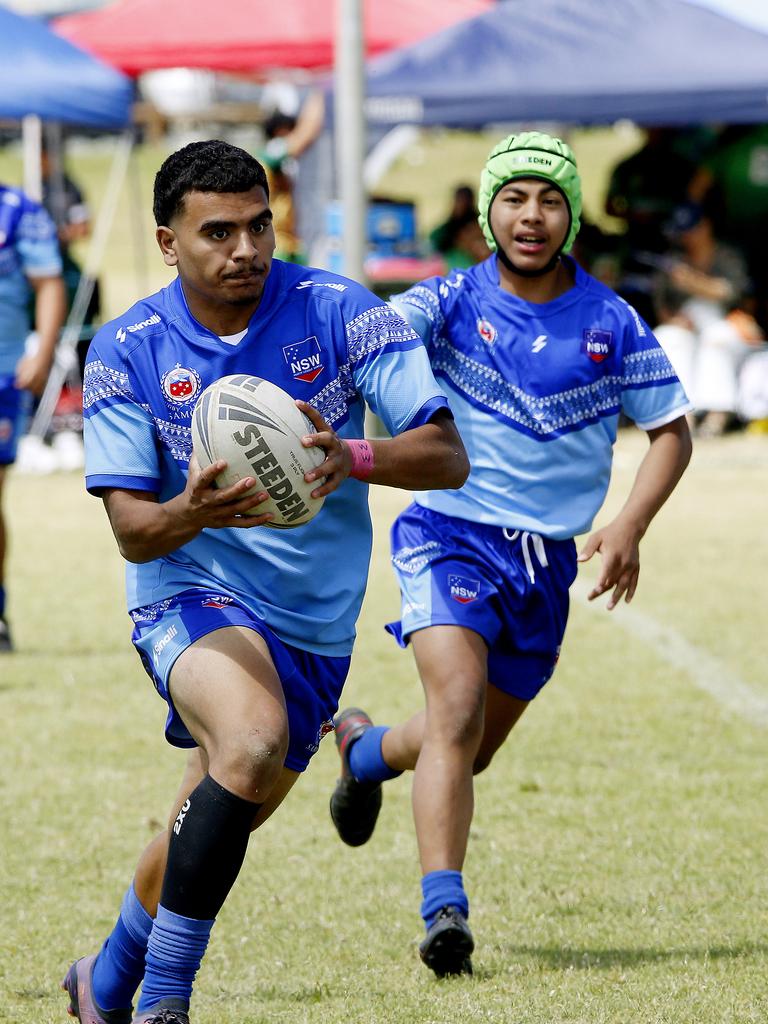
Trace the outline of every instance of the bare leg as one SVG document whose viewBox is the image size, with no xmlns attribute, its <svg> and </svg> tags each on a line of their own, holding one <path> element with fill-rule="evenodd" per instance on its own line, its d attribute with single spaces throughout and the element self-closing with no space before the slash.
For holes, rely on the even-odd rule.
<svg viewBox="0 0 768 1024">
<path fill-rule="evenodd" d="M 139 1016 L 167 993 L 161 979 L 170 976 L 180 999 L 188 999 L 194 974 L 189 972 L 189 932 L 173 923 L 179 942 L 167 942 L 168 920 L 157 930 L 158 907 L 169 877 L 174 880 L 170 899 L 181 900 L 194 891 L 190 882 L 205 887 L 211 874 L 203 859 L 213 850 L 238 851 L 238 856 L 223 864 L 229 872 L 218 892 L 203 888 L 203 898 L 213 910 L 199 904 L 178 909 L 163 905 L 179 921 L 199 920 L 202 926 L 215 917 L 244 856 L 248 829 L 253 830 L 275 811 L 300 774 L 282 767 L 288 740 L 283 691 L 263 640 L 254 632 L 230 627 L 204 637 L 178 659 L 170 681 L 175 702 L 197 743 L 206 743 L 191 753 L 166 828 L 149 843 L 138 861 L 133 888 L 140 907 L 129 890 L 117 923 L 98 958 L 84 958 L 72 965 L 62 985 L 70 997 L 70 1012 L 84 1011 L 89 1020 L 102 1020 L 101 1006 L 123 1014 L 144 974 L 143 998 L 148 1006 L 139 1006 Z M 182 881 L 179 885 L 179 828 L 173 828 L 182 807 L 193 793 L 203 793 L 202 802 L 192 798 L 192 808 L 204 825 L 197 824 L 197 866 L 181 858 Z M 236 829 L 214 805 L 214 824 L 207 826 L 199 811 L 214 785 L 225 795 L 227 814 L 233 806 L 238 816 Z M 181 970 L 177 971 L 173 958 L 181 947 Z M 195 820 L 185 808 L 184 826 Z M 223 782 L 208 773 L 209 765 Z"/>
<path fill-rule="evenodd" d="M 486 694 L 483 735 L 473 767 L 475 775 L 486 769 L 527 707 L 530 703 L 511 696 L 489 683 Z M 422 747 L 426 717 L 426 712 L 421 710 L 403 723 L 391 727 L 384 735 L 382 741 L 382 753 L 387 764 L 394 770 L 414 770 Z"/>
<path fill-rule="evenodd" d="M 489 683 L 486 694 L 485 717 L 483 737 L 472 770 L 476 776 L 489 766 L 495 754 L 505 742 L 509 734 L 528 706 L 530 702 L 511 696 Z"/>
<path fill-rule="evenodd" d="M 412 639 L 417 664 L 425 691 L 426 703 L 423 737 L 415 771 L 412 796 L 414 817 L 421 864 L 423 873 L 444 869 L 461 871 L 463 865 L 474 804 L 472 776 L 473 765 L 482 739 L 485 706 L 487 647 L 478 634 L 460 627 L 438 626 L 418 631 Z"/>
</svg>

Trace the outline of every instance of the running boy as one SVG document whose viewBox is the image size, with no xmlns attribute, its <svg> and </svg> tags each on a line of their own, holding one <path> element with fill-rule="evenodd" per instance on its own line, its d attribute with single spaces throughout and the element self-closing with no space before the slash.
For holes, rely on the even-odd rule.
<svg viewBox="0 0 768 1024">
<path fill-rule="evenodd" d="M 639 542 L 686 467 L 692 449 L 684 415 L 690 406 L 665 354 L 636 311 L 567 257 L 579 228 L 582 190 L 574 156 L 567 144 L 541 132 L 528 132 L 507 137 L 491 151 L 480 181 L 479 220 L 493 255 L 476 267 L 422 282 L 392 301 L 425 340 L 436 377 L 445 386 L 472 464 L 469 480 L 461 490 L 419 490 L 392 530 L 392 559 L 402 592 L 402 620 L 388 627 L 402 645 L 411 642 L 426 696 L 426 709 L 394 728 L 376 727 L 361 709 L 347 709 L 335 719 L 342 774 L 331 799 L 331 814 L 341 838 L 352 846 L 364 844 L 373 832 L 381 803 L 381 782 L 413 769 L 413 808 L 422 872 L 424 937 L 420 957 L 438 976 L 471 972 L 472 939 L 462 873 L 473 810 L 473 776 L 486 768 L 527 706 L 552 675 L 565 630 L 569 590 L 580 562 L 601 554 L 601 570 L 590 600 L 609 591 L 608 609 L 633 598 L 639 577 Z M 648 433 L 650 444 L 624 507 L 613 521 L 590 536 L 577 559 L 574 537 L 589 530 L 607 492 L 619 416 L 623 412 Z"/>
<path fill-rule="evenodd" d="M 134 992 L 143 983 L 134 1024 L 187 1024 L 193 982 L 216 918 L 243 864 L 251 831 L 273 813 L 305 770 L 338 706 L 366 583 L 371 539 L 366 482 L 413 487 L 425 475 L 433 486 L 461 486 L 468 469 L 465 454 L 421 343 L 402 318 L 359 284 L 333 275 L 272 259 L 275 243 L 265 169 L 247 153 L 222 141 L 192 143 L 167 158 L 155 179 L 154 208 L 160 252 L 178 276 L 167 288 L 140 302 L 96 334 L 86 365 L 84 395 L 87 487 L 102 498 L 121 554 L 127 561 L 127 602 L 134 623 L 133 642 L 155 687 L 168 704 L 166 739 L 193 752 L 167 828 L 145 849 L 113 930 L 99 953 L 76 960 L 64 980 L 72 1014 L 83 1024 L 130 1024 Z M 220 490 L 214 484 L 225 463 L 201 470 L 192 454 L 190 421 L 196 400 L 205 387 L 222 376 L 241 373 L 264 376 L 296 397 L 318 431 L 303 440 L 324 450 L 326 459 L 308 478 L 328 500 L 311 524 L 290 530 L 261 529 L 270 517 L 252 513 L 268 495 L 245 496 L 256 481 L 249 477 Z M 370 443 L 361 439 L 365 401 L 384 419 L 393 437 Z"/>
</svg>

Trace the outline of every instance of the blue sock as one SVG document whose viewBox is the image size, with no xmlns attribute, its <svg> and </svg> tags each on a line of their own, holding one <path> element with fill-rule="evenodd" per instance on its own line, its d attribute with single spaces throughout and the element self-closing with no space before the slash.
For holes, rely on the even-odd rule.
<svg viewBox="0 0 768 1024">
<path fill-rule="evenodd" d="M 121 1009 L 131 1006 L 134 995 L 144 975 L 146 949 L 153 921 L 139 900 L 132 883 L 124 897 L 119 916 L 112 932 L 105 942 L 98 956 L 93 969 L 93 993 L 99 1007 L 104 1010 Z"/>
<path fill-rule="evenodd" d="M 0 586 L 0 616 L 3 616 L 5 611 L 6 596 L 6 592 L 4 586 Z"/>
<path fill-rule="evenodd" d="M 144 981 L 137 1011 L 143 1013 L 153 1008 L 162 1000 L 172 1000 L 174 1008 L 185 1008 L 189 1006 L 194 979 L 207 947 L 214 920 L 197 920 L 174 914 L 159 904 L 148 945 Z"/>
<path fill-rule="evenodd" d="M 348 757 L 349 766 L 354 778 L 361 782 L 380 782 L 395 778 L 403 772 L 391 769 L 382 756 L 381 746 L 383 737 L 390 727 L 386 726 L 374 726 L 363 733 L 351 746 Z"/>
<path fill-rule="evenodd" d="M 421 914 L 427 929 L 431 926 L 442 908 L 448 906 L 456 907 L 465 917 L 469 917 L 469 908 L 468 899 L 464 890 L 462 872 L 453 870 L 438 870 L 427 873 L 421 880 L 423 899 L 421 907 Z"/>
</svg>

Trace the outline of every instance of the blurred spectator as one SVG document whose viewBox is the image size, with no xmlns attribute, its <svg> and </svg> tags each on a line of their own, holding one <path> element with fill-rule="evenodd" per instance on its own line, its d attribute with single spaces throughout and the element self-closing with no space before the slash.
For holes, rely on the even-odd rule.
<svg viewBox="0 0 768 1024">
<path fill-rule="evenodd" d="M 617 289 L 620 295 L 633 304 L 643 318 L 653 324 L 657 318 L 653 303 L 653 286 L 655 278 L 653 263 L 646 258 L 648 253 L 658 256 L 668 249 L 664 228 L 675 208 L 685 201 L 690 180 L 696 169 L 696 162 L 688 152 L 683 133 L 669 128 L 653 128 L 648 131 L 646 141 L 642 148 L 616 165 L 609 182 L 605 205 L 606 213 L 623 221 L 626 227 L 619 253 L 620 271 Z"/>
<path fill-rule="evenodd" d="M 42 192 L 42 203 L 56 225 L 63 265 L 63 275 L 67 293 L 67 310 L 70 310 L 82 276 L 82 270 L 72 252 L 72 245 L 87 239 L 91 231 L 90 211 L 80 188 L 65 171 L 61 158 L 61 149 L 44 147 L 41 154 Z M 100 319 L 100 291 L 98 281 L 94 281 L 91 296 L 85 313 L 77 352 L 81 379 L 88 346 Z"/>
<path fill-rule="evenodd" d="M 739 377 L 743 363 L 763 342 L 761 329 L 749 311 L 751 285 L 745 259 L 739 251 L 715 238 L 712 220 L 700 206 L 688 203 L 678 207 L 670 221 L 668 232 L 673 248 L 668 256 L 660 258 L 655 302 L 661 316 L 654 333 L 667 352 L 696 409 L 704 413 L 699 433 L 713 435 L 722 434 L 738 411 Z"/>
<path fill-rule="evenodd" d="M 101 308 L 99 282 L 91 279 L 89 300 L 83 314 L 79 336 L 69 372 L 56 403 L 46 435 L 47 445 L 29 435 L 22 440 L 18 461 L 20 470 L 30 472 L 49 472 L 55 469 L 75 470 L 84 464 L 84 452 L 82 442 L 82 379 L 88 348 L 99 324 Z M 67 314 L 70 313 L 83 277 L 83 271 L 73 252 L 73 246 L 88 239 L 91 232 L 90 212 L 82 191 L 64 168 L 62 140 L 53 132 L 45 141 L 41 153 L 42 203 L 55 223 L 61 252 L 67 300 Z"/>
<path fill-rule="evenodd" d="M 65 313 L 65 295 L 56 229 L 45 209 L 18 190 L 0 185 L 0 653 L 13 649 L 5 613 L 4 565 L 7 533 L 1 504 L 6 467 L 15 461 L 19 438 L 27 417 L 29 392 L 40 394 L 45 386 Z M 29 345 L 31 321 L 29 307 L 30 294 L 34 296 L 36 334 L 34 346 Z"/>
<path fill-rule="evenodd" d="M 605 233 L 599 226 L 588 218 L 582 211 L 580 218 L 581 225 L 573 246 L 572 255 L 583 268 L 603 283 L 614 290 L 618 287 L 620 274 L 619 255 L 620 236 Z"/>
<path fill-rule="evenodd" d="M 62 252 L 67 251 L 71 243 L 87 238 L 90 233 L 90 212 L 80 189 L 60 165 L 60 161 L 51 152 L 48 148 L 44 147 L 41 152 L 42 202 L 55 223 Z"/>
<path fill-rule="evenodd" d="M 465 184 L 455 188 L 451 209 L 448 218 L 430 233 L 430 245 L 435 252 L 441 254 L 450 268 L 464 268 L 469 267 L 487 258 L 490 253 L 478 221 L 478 211 L 473 189 Z"/>
<path fill-rule="evenodd" d="M 692 179 L 689 189 L 690 198 L 696 202 L 707 201 L 712 210 L 718 235 L 742 250 L 746 257 L 758 301 L 756 314 L 764 330 L 768 330 L 768 256 L 763 239 L 768 225 L 768 124 L 731 126 L 723 131 Z"/>
<path fill-rule="evenodd" d="M 324 234 L 326 206 L 332 195 L 332 142 L 330 132 L 325 131 L 325 102 L 323 93 L 318 90 L 307 94 L 296 116 L 277 111 L 265 122 L 266 146 L 259 158 L 270 174 L 270 203 L 275 214 L 277 241 L 276 255 L 283 259 L 302 262 L 307 258 L 313 260 L 313 252 Z"/>
<path fill-rule="evenodd" d="M 294 181 L 297 171 L 296 159 L 288 152 L 289 138 L 296 127 L 296 117 L 276 111 L 264 123 L 266 145 L 259 157 L 267 172 L 270 192 L 270 205 L 273 212 L 276 243 L 275 256 L 289 262 L 303 262 L 302 246 L 296 232 L 296 218 L 294 198 Z"/>
<path fill-rule="evenodd" d="M 748 430 L 753 433 L 768 434 L 768 351 L 764 350 L 756 352 L 745 361 L 740 374 L 739 385 L 738 414 L 748 424 Z"/>
</svg>

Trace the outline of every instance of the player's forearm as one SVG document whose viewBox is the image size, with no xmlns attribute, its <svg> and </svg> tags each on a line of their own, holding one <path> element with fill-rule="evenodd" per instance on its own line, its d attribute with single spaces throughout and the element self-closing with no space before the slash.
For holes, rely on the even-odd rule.
<svg viewBox="0 0 768 1024">
<path fill-rule="evenodd" d="M 413 489 L 460 488 L 469 474 L 469 463 L 459 434 L 452 420 L 446 414 L 424 425 L 405 432 L 393 438 L 384 440 L 368 440 L 373 451 L 374 463 L 373 470 L 366 480 L 370 483 Z"/>
<path fill-rule="evenodd" d="M 638 539 L 642 537 L 653 519 L 677 485 L 690 460 L 692 448 L 690 434 L 685 418 L 681 417 L 664 426 L 649 432 L 650 446 L 638 470 L 630 495 L 617 518 L 632 525 L 637 532 Z"/>
<path fill-rule="evenodd" d="M 41 359 L 51 362 L 66 315 L 66 296 L 63 280 L 58 277 L 41 279 L 35 283 L 35 324 L 38 336 L 38 353 Z"/>
<path fill-rule="evenodd" d="M 144 563 L 167 555 L 195 538 L 200 532 L 200 526 L 181 514 L 183 500 L 181 494 L 165 502 L 159 503 L 153 499 L 147 500 L 126 499 L 118 491 L 105 493 L 105 504 L 110 521 L 121 555 L 129 562 Z"/>
</svg>

